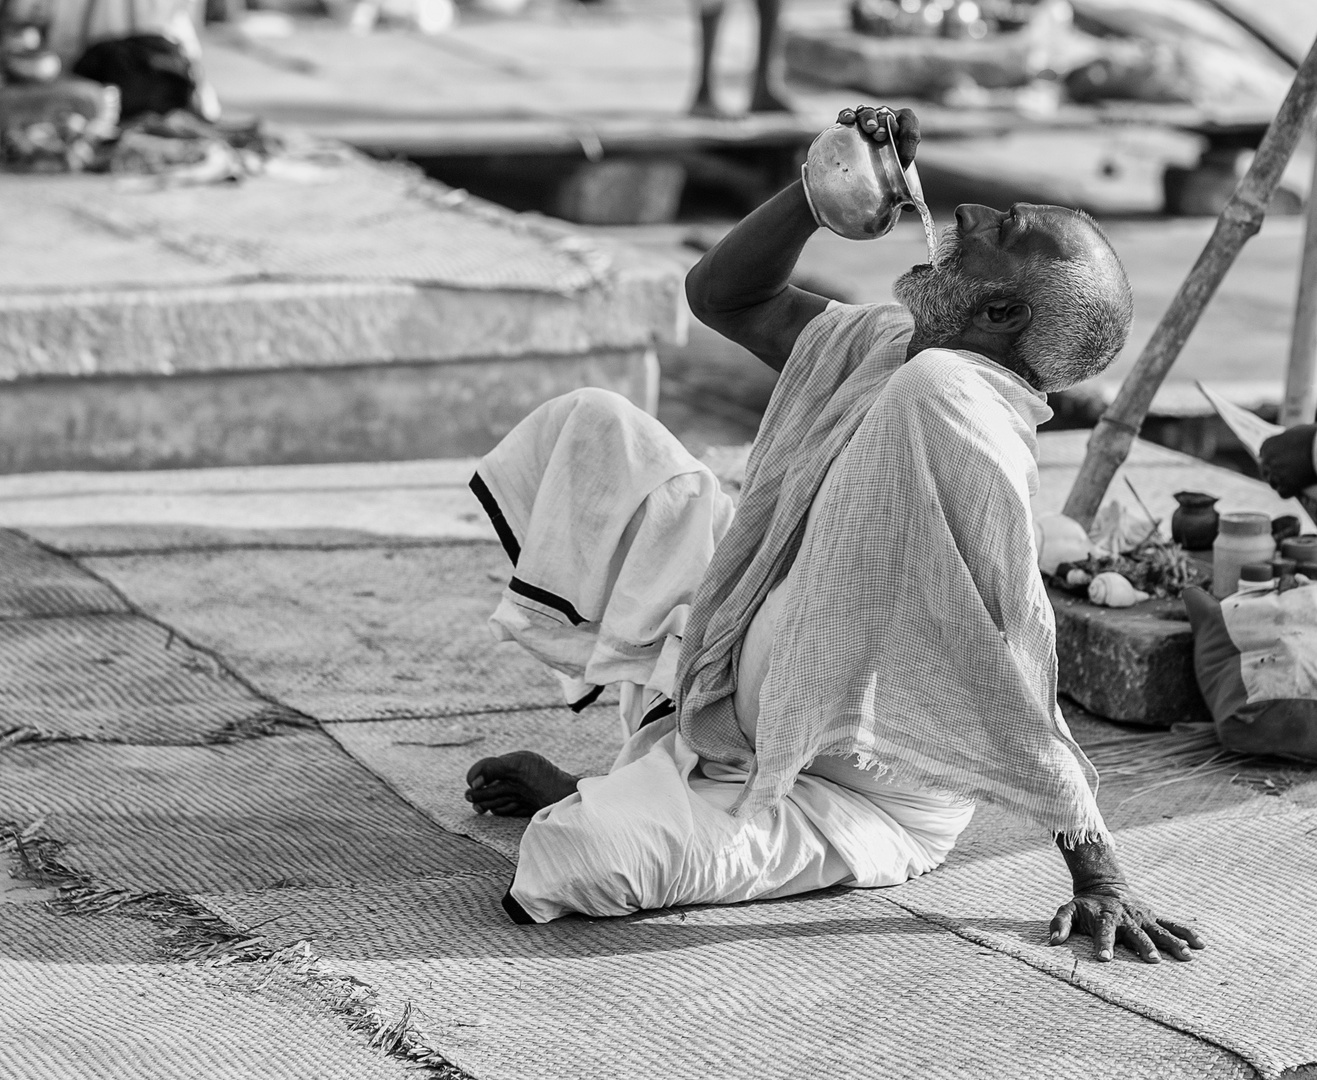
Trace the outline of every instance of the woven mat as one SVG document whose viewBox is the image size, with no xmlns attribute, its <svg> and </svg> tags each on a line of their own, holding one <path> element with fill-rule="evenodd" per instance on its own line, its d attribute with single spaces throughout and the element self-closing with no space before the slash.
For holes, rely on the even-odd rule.
<svg viewBox="0 0 1317 1080">
<path fill-rule="evenodd" d="M 554 676 L 513 643 L 495 644 L 487 624 L 511 570 L 504 554 L 495 543 L 432 548 L 209 552 L 83 560 L 142 607 L 220 654 L 251 682 L 276 699 L 322 720 L 368 720 L 409 716 L 454 715 L 483 710 L 562 705 L 562 692 Z"/>
<path fill-rule="evenodd" d="M 763 1080 L 974 1077 L 1062 1078 L 1245 1077 L 1252 1072 L 1235 1057 L 1063 985 L 993 951 L 979 948 L 905 913 L 874 892 L 832 892 L 795 900 L 594 921 L 574 918 L 544 926 L 514 927 L 497 906 L 504 881 L 468 877 L 345 892 L 313 890 L 204 898 L 208 906 L 246 926 L 274 918 L 260 929 L 280 941 L 307 939 L 329 968 L 364 980 L 394 1012 L 410 1000 L 423 1042 L 482 1080 L 732 1078 Z"/>
<path fill-rule="evenodd" d="M 0 754 L 0 819 L 26 823 L 48 815 L 42 834 L 67 842 L 63 861 L 94 876 L 98 883 L 146 891 L 162 889 L 185 893 L 262 888 L 278 884 L 353 885 L 449 873 L 490 873 L 506 878 L 509 866 L 499 855 L 464 838 L 446 834 L 394 795 L 320 731 L 305 732 L 214 747 L 143 747 L 88 743 L 14 746 Z"/>
<path fill-rule="evenodd" d="M 152 249 L 187 267 L 186 280 L 243 281 L 252 279 L 406 281 L 466 289 L 569 293 L 595 285 L 608 272 L 609 256 L 590 242 L 544 223 L 483 206 L 424 178 L 417 170 L 386 166 L 347 156 L 304 184 L 263 176 L 239 184 L 135 193 L 103 178 L 53 187 L 48 178 L 6 178 L 6 210 L 11 215 L 38 214 L 58 219 L 63 234 L 74 223 L 101 245 L 114 240 L 131 256 L 112 283 L 160 285 L 159 270 L 141 255 Z M 104 287 L 105 277 L 85 281 L 67 259 L 43 278 L 16 266 L 0 272 L 0 287 L 16 291 L 49 288 Z"/>
<path fill-rule="evenodd" d="M 0 1073 L 8 1080 L 179 1080 L 183 1078 L 310 1080 L 396 1080 L 416 1074 L 400 1062 L 379 1055 L 320 1004 L 311 988 L 272 976 L 262 984 L 232 967 L 213 971 L 160 962 L 155 940 L 161 928 L 143 921 L 121 917 L 57 917 L 36 905 L 0 906 Z"/>
<path fill-rule="evenodd" d="M 1096 964 L 1087 937 L 1053 949 L 1046 945 L 1047 919 L 1070 888 L 1064 865 L 1045 838 L 1030 835 L 993 808 L 981 808 L 969 832 L 943 867 L 894 891 L 891 899 L 966 936 L 1128 1009 L 1236 1052 L 1268 1079 L 1317 1060 L 1317 943 L 1305 929 L 1312 909 L 1312 885 L 1317 879 L 1317 812 L 1283 798 L 1260 797 L 1222 777 L 1176 785 L 1129 799 L 1134 784 L 1109 785 L 1102 799 L 1118 841 L 1121 861 L 1136 887 L 1162 914 L 1200 925 L 1209 947 L 1186 965 L 1169 960 L 1149 967 L 1121 949 L 1111 964 Z"/>
<path fill-rule="evenodd" d="M 192 648 L 164 628 L 140 616 L 115 614 L 33 619 L 0 620 L 0 669 L 4 674 L 3 696 L 0 700 L 0 731 L 25 727 L 41 738 L 81 738 L 143 744 L 201 743 L 268 729 L 271 723 L 305 723 L 289 710 L 264 700 L 226 672 L 213 656 Z"/>
<path fill-rule="evenodd" d="M 68 614 L 127 612 L 129 607 L 112 589 L 83 570 L 70 560 L 44 550 L 21 535 L 10 530 L 0 529 L 0 620 L 36 616 Z"/>
<path fill-rule="evenodd" d="M 411 803 L 450 832 L 470 836 L 515 861 L 526 819 L 476 815 L 464 798 L 466 771 L 480 758 L 531 748 L 577 776 L 606 774 L 621 746 L 621 731 L 616 707 L 602 706 L 576 714 L 565 708 L 412 720 L 327 724 L 324 728 L 353 756 Z"/>
</svg>

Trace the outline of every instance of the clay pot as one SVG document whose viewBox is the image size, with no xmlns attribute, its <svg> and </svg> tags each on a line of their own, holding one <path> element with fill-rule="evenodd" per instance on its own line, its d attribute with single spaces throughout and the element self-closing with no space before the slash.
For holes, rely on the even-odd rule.
<svg viewBox="0 0 1317 1080">
<path fill-rule="evenodd" d="M 1188 550 L 1206 550 L 1212 547 L 1219 529 L 1219 516 L 1214 507 L 1218 499 L 1206 493 L 1186 491 L 1174 494 L 1179 506 L 1172 515 L 1171 524 L 1172 539 Z"/>
</svg>

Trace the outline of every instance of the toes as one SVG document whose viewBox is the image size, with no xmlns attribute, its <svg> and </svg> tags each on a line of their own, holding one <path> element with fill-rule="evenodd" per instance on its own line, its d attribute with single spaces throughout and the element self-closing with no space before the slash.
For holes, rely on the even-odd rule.
<svg viewBox="0 0 1317 1080">
<path fill-rule="evenodd" d="M 488 757 L 478 761 L 470 767 L 466 776 L 467 783 L 472 788 L 478 788 L 486 783 L 486 778 L 497 765 L 498 758 Z"/>
<path fill-rule="evenodd" d="M 479 805 L 487 805 L 510 798 L 519 798 L 519 792 L 514 786 L 503 781 L 496 780 L 487 783 L 477 788 L 473 788 L 467 791 L 466 796 L 468 800 Z"/>
<path fill-rule="evenodd" d="M 527 817 L 531 816 L 531 811 L 521 800 L 513 799 L 507 799 L 488 805 L 489 812 L 497 816 L 504 816 Z"/>
</svg>

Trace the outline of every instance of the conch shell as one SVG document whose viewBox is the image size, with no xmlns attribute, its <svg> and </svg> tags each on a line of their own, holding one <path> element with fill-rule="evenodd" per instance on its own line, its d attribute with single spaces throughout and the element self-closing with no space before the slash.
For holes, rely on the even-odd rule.
<svg viewBox="0 0 1317 1080">
<path fill-rule="evenodd" d="M 1089 601 L 1096 605 L 1117 608 L 1129 607 L 1149 599 L 1149 594 L 1137 589 L 1122 575 L 1113 571 L 1097 574 L 1089 585 L 1088 594 Z"/>
</svg>

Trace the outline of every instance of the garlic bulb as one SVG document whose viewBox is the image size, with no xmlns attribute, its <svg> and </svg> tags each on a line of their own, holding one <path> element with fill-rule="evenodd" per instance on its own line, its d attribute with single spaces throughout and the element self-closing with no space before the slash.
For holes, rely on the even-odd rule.
<svg viewBox="0 0 1317 1080">
<path fill-rule="evenodd" d="M 1095 576 L 1089 586 L 1088 597 L 1092 604 L 1114 608 L 1122 608 L 1129 607 L 1149 599 L 1149 594 L 1137 589 L 1121 574 L 1111 571 L 1107 571 Z"/>
</svg>

